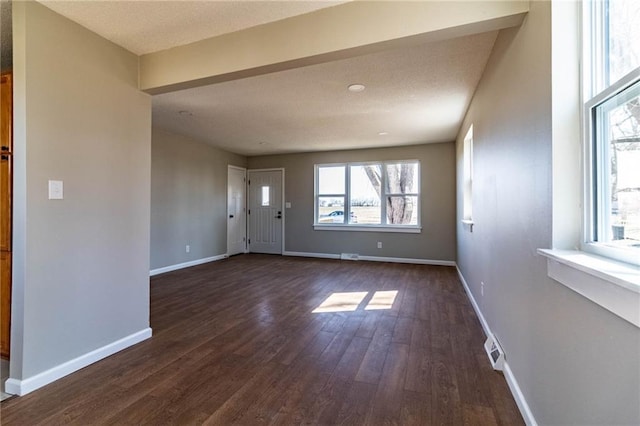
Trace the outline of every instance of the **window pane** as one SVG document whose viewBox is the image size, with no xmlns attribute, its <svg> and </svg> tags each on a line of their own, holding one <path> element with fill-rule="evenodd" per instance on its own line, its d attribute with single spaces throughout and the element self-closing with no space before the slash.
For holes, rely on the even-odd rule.
<svg viewBox="0 0 640 426">
<path fill-rule="evenodd" d="M 345 166 L 332 166 L 328 167 L 318 167 L 318 176 L 319 194 L 345 194 Z"/>
<path fill-rule="evenodd" d="M 262 197 L 261 204 L 263 206 L 269 206 L 270 204 L 270 196 L 269 198 L 270 191 L 270 187 L 268 186 L 262 186 L 262 190 L 261 193 Z"/>
<path fill-rule="evenodd" d="M 350 167 L 350 216 L 349 223 L 372 224 L 381 224 L 380 185 L 381 165 L 359 165 Z"/>
<path fill-rule="evenodd" d="M 418 209 L 417 200 L 416 196 L 392 196 L 387 198 L 387 203 L 386 207 L 387 211 L 387 224 L 417 225 Z"/>
<path fill-rule="evenodd" d="M 385 191 L 388 194 L 418 193 L 418 163 L 399 163 L 397 164 L 385 164 Z"/>
<path fill-rule="evenodd" d="M 600 151 L 606 158 L 601 167 L 602 197 L 598 199 L 600 212 L 603 217 L 599 218 L 598 241 L 626 247 L 640 247 L 640 82 L 598 107 L 597 116 L 602 119 L 600 138 L 607 146 L 607 151 Z"/>
<path fill-rule="evenodd" d="M 464 166 L 463 171 L 463 219 L 470 220 L 472 219 L 472 197 L 473 175 L 473 126 L 471 126 L 464 140 L 463 153 Z"/>
<path fill-rule="evenodd" d="M 344 223 L 344 207 L 345 201 L 344 197 L 318 197 L 318 223 Z"/>
<path fill-rule="evenodd" d="M 609 32 L 608 49 L 609 85 L 614 83 L 640 65 L 640 1 L 636 0 L 608 0 L 608 28 Z"/>
</svg>

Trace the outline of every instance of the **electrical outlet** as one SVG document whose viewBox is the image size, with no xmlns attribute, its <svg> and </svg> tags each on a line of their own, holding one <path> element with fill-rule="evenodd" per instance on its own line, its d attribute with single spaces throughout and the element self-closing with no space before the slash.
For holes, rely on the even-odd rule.
<svg viewBox="0 0 640 426">
<path fill-rule="evenodd" d="M 484 284 L 485 286 L 484 282 L 481 281 L 481 296 L 484 296 Z"/>
<path fill-rule="evenodd" d="M 382 248 L 382 242 L 377 242 L 377 248 L 380 249 Z"/>
<path fill-rule="evenodd" d="M 59 200 L 63 199 L 63 181 L 52 180 L 48 180 L 48 198 L 51 200 Z"/>
<path fill-rule="evenodd" d="M 189 253 L 190 251 L 190 245 L 186 245 L 185 248 L 186 253 Z"/>
</svg>

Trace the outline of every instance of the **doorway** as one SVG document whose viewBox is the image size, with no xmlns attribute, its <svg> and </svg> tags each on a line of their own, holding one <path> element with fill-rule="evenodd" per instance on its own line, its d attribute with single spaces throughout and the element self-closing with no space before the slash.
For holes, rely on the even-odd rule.
<svg viewBox="0 0 640 426">
<path fill-rule="evenodd" d="M 248 233 L 249 239 L 248 244 L 249 252 L 271 254 L 282 254 L 284 237 L 284 212 L 283 197 L 284 169 L 266 169 L 264 170 L 249 170 L 248 175 L 249 208 L 248 215 Z"/>
<path fill-rule="evenodd" d="M 228 168 L 228 182 L 227 237 L 227 255 L 230 256 L 246 252 L 246 169 L 229 165 Z"/>
</svg>

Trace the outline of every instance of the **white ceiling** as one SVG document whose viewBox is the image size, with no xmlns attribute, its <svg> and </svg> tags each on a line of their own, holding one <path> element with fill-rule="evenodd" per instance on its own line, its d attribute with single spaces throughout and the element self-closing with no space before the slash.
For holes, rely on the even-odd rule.
<svg viewBox="0 0 640 426">
<path fill-rule="evenodd" d="M 247 155 L 290 152 L 350 149 L 454 141 L 497 35 L 495 31 L 407 48 L 391 50 L 338 61 L 154 96 L 153 101 L 153 123 L 159 127 L 204 141 L 231 151 Z M 367 86 L 363 92 L 353 93 L 346 90 L 350 83 L 361 83 Z"/>
<path fill-rule="evenodd" d="M 93 31 L 136 54 L 140 55 L 190 43 L 223 34 L 232 32 L 337 5 L 346 1 L 324 0 L 262 0 L 258 1 L 242 0 L 227 1 L 219 0 L 194 1 L 188 0 L 110 0 L 78 0 L 72 1 L 50 0 L 38 0 L 45 6 Z"/>
<path fill-rule="evenodd" d="M 153 125 L 191 137 L 240 154 L 253 155 L 308 151 L 335 150 L 454 141 L 497 36 L 496 31 L 459 38 L 385 51 L 358 57 L 153 96 Z M 44 5 L 137 54 L 149 53 L 336 5 L 345 1 L 211 1 L 104 1 L 90 0 L 60 1 L 42 0 Z M 362 83 L 368 87 L 362 93 L 351 93 L 346 89 L 350 83 Z"/>
</svg>

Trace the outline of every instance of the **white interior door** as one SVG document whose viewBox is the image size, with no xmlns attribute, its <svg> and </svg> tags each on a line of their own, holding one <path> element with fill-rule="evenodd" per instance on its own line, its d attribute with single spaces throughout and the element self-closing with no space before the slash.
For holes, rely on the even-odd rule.
<svg viewBox="0 0 640 426">
<path fill-rule="evenodd" d="M 248 216 L 249 224 L 249 251 L 256 253 L 282 254 L 283 248 L 283 170 L 259 170 L 255 171 L 249 170 L 249 212 Z"/>
<path fill-rule="evenodd" d="M 228 196 L 227 251 L 227 255 L 232 255 L 246 252 L 246 169 L 230 166 L 228 168 Z"/>
</svg>

